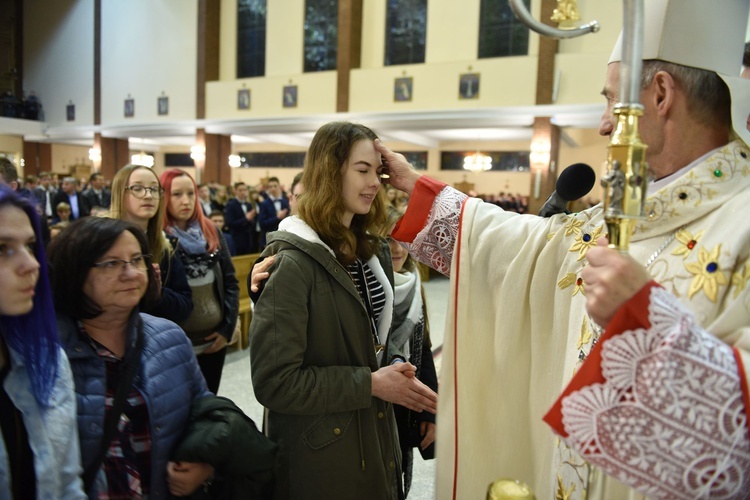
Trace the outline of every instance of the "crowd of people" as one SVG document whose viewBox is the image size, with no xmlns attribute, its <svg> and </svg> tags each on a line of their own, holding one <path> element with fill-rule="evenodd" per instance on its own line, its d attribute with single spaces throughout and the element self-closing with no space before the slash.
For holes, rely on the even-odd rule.
<svg viewBox="0 0 750 500">
<path fill-rule="evenodd" d="M 280 221 L 289 214 L 293 185 L 287 192 L 277 177 L 271 177 L 253 186 L 240 181 L 230 185 L 223 185 L 216 182 L 210 182 L 198 185 L 196 194 L 200 208 L 205 216 L 215 222 L 217 228 L 221 231 L 232 256 L 260 252 L 265 246 L 265 234 L 276 229 Z M 7 183 L 23 197 L 34 200 L 45 218 L 54 236 L 71 222 L 81 217 L 107 215 L 111 212 L 113 179 L 108 179 L 98 172 L 79 179 L 71 175 L 63 175 L 53 172 L 42 172 L 38 175 L 28 175 L 19 179 L 17 169 L 10 160 L 3 158 L 0 164 L 0 175 L 7 179 Z"/>
<path fill-rule="evenodd" d="M 239 288 L 222 234 L 199 209 L 194 181 L 180 170 L 165 171 L 163 182 L 148 168 L 131 165 L 120 168 L 111 185 L 111 208 L 100 216 L 70 216 L 48 247 L 41 231 L 47 221 L 42 203 L 19 185 L 12 164 L 2 162 L 0 185 L 0 274 L 4 291 L 0 304 L 0 374 L 2 378 L 2 466 L 0 470 L 0 497 L 23 498 L 160 498 L 190 495 L 202 486 L 214 496 L 245 491 L 267 491 L 271 482 L 274 447 L 232 403 L 212 396 L 218 391 L 226 346 L 236 328 Z M 233 423 L 232 433 L 214 431 L 214 439 L 204 437 L 215 419 Z M 240 455 L 256 451 L 259 463 L 231 464 L 223 457 Z M 84 205 L 88 192 L 69 191 Z M 64 191 L 75 183 L 63 178 Z"/>
<path fill-rule="evenodd" d="M 220 213 L 208 190 L 182 171 L 168 170 L 159 177 L 150 169 L 129 164 L 113 178 L 108 216 L 86 217 L 87 200 L 73 179 L 62 179 L 67 224 L 45 250 L 46 199 L 27 193 L 6 164 L 1 170 L 0 211 L 0 395 L 0 498 L 159 498 L 197 494 L 211 498 L 405 498 L 410 490 L 414 447 L 429 458 L 436 447 L 438 498 L 485 498 L 488 484 L 502 477 L 530 483 L 539 498 L 746 498 L 750 489 L 750 400 L 746 367 L 750 360 L 750 230 L 741 217 L 750 201 L 750 83 L 736 76 L 750 6 L 744 1 L 718 7 L 702 0 L 651 0 L 645 10 L 640 126 L 651 178 L 644 216 L 633 232 L 628 253 L 608 246 L 603 206 L 543 218 L 518 214 L 424 176 L 362 124 L 334 122 L 321 126 L 311 142 L 302 173 L 285 198 L 276 179 L 263 199 L 239 182 Z M 216 397 L 227 344 L 237 323 L 237 287 L 221 222 L 226 224 L 238 251 L 264 250 L 248 281 L 256 306 L 250 334 L 251 379 L 257 399 L 266 409 L 263 434 L 229 401 Z M 412 258 L 451 276 L 438 412 L 437 382 L 419 276 Z M 618 42 L 607 67 L 600 134 L 618 134 L 619 76 L 623 52 Z M 384 179 L 409 199 L 383 188 Z M 684 43 L 702 32 L 702 44 Z"/>
<path fill-rule="evenodd" d="M 351 492 L 403 499 L 411 487 L 412 448 L 434 454 L 437 383 L 419 277 L 399 246 L 385 238 L 395 219 L 386 219 L 387 201 L 380 187 L 380 168 L 370 129 L 350 123 L 334 123 L 320 129 L 303 173 L 295 177 L 288 197 L 276 178 L 270 178 L 262 195 L 239 181 L 221 206 L 221 190 L 198 184 L 184 171 L 169 168 L 158 177 L 151 168 L 135 165 L 121 167 L 110 184 L 97 174 L 84 183 L 47 174 L 21 182 L 12 164 L 2 159 L 0 198 L 0 276 L 11 291 L 0 300 L 2 395 L 10 410 L 1 418 L 4 451 L 0 490 L 12 497 L 121 498 L 188 496 L 200 491 L 212 498 L 255 492 L 260 498 L 300 496 L 290 481 L 322 496 Z M 237 335 L 239 290 L 229 248 L 249 254 L 267 246 L 266 252 L 276 253 L 274 275 L 257 299 L 251 350 L 254 385 L 268 412 L 265 438 L 232 402 L 217 398 L 228 343 Z M 287 251 L 274 242 L 326 219 L 337 220 L 332 234 L 321 233 L 338 251 L 328 255 L 328 265 L 339 262 L 344 288 L 320 295 L 318 288 L 300 288 L 299 275 L 282 288 Z M 279 340 L 272 330 L 283 328 L 286 347 L 295 343 L 292 330 L 281 327 L 290 319 L 303 338 L 308 327 L 320 339 L 304 348 L 285 348 L 290 363 L 281 371 L 264 350 Z M 291 316 L 281 311 L 320 298 L 320 305 Z M 329 481 L 343 463 L 352 474 L 344 483 Z M 231 434 L 215 430 L 216 420 L 236 420 Z M 229 465 L 226 456 L 242 457 L 254 454 L 243 466 Z M 307 375 L 288 387 L 287 369 Z M 302 446 L 290 451 L 288 434 L 300 436 Z M 310 383 L 329 394 L 325 399 L 303 387 Z M 330 144 L 343 139 L 338 157 L 331 157 Z M 341 445 L 329 446 L 328 431 L 340 436 Z M 313 277 L 320 273 L 315 260 L 307 262 Z M 51 241 L 41 235 L 49 223 L 54 235 Z M 31 328 L 33 341 L 23 344 L 23 333 Z M 284 297 L 282 308 L 273 298 L 280 288 Z M 324 219 L 311 215 L 326 205 Z M 304 429 L 315 422 L 317 438 Z M 298 423 L 289 427 L 288 420 L 296 415 Z M 320 196 L 305 195 L 305 186 Z M 325 465 L 325 475 L 314 464 Z"/>
</svg>

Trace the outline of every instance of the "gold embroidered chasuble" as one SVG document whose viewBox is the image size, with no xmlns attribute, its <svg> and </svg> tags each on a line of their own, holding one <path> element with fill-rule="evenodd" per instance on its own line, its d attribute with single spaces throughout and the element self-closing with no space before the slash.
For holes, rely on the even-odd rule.
<svg viewBox="0 0 750 500">
<path fill-rule="evenodd" d="M 597 469 L 590 467 L 558 438 L 542 420 L 598 337 L 597 328 L 587 317 L 580 270 L 586 265 L 585 254 L 605 232 L 601 205 L 577 214 L 542 218 L 505 212 L 497 207 L 465 196 L 448 187 L 427 202 L 415 197 L 396 233 L 396 238 L 419 203 L 433 203 L 425 226 L 413 239 L 409 250 L 420 260 L 452 277 L 442 362 L 438 422 L 437 498 L 484 498 L 489 484 L 499 478 L 514 478 L 530 484 L 538 498 L 638 498 L 634 491 Z M 750 265 L 750 149 L 738 140 L 717 150 L 683 176 L 649 196 L 646 208 L 648 218 L 638 225 L 632 239 L 630 255 L 648 267 L 652 277 L 695 315 L 697 324 L 722 341 L 739 349 L 746 365 L 750 367 Z"/>
</svg>

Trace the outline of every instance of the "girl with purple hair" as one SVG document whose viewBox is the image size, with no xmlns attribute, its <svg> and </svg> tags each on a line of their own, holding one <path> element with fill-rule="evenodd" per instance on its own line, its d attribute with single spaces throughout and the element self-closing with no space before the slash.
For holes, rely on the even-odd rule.
<svg viewBox="0 0 750 500">
<path fill-rule="evenodd" d="M 0 312 L 0 486 L 0 498 L 85 498 L 82 487 L 75 400 L 70 367 L 58 341 L 54 310 L 48 280 L 39 218 L 35 209 L 6 186 L 0 186 Z"/>
</svg>

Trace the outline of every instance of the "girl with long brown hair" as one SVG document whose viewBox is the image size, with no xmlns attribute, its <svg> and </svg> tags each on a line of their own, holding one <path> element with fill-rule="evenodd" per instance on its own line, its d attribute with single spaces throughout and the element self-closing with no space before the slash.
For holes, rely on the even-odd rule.
<svg viewBox="0 0 750 500">
<path fill-rule="evenodd" d="M 387 243 L 377 235 L 386 220 L 384 199 L 380 189 L 383 166 L 373 142 L 377 137 L 369 128 L 345 121 L 326 124 L 317 131 L 306 156 L 302 181 L 306 191 L 299 197 L 298 216 L 285 217 L 277 231 L 269 234 L 265 255 L 276 254 L 270 277 L 256 305 L 250 336 L 252 376 L 256 397 L 268 410 L 268 434 L 280 446 L 277 476 L 277 498 L 403 498 L 400 474 L 401 460 L 392 402 L 417 411 L 436 411 L 436 394 L 414 377 L 415 367 L 390 345 L 389 338 L 393 313 L 393 275 Z"/>
</svg>

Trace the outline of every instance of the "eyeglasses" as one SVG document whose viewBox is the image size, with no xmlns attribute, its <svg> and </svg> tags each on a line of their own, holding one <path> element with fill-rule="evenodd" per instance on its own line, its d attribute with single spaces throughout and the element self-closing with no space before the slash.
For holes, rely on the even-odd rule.
<svg viewBox="0 0 750 500">
<path fill-rule="evenodd" d="M 115 275 L 127 270 L 128 266 L 132 267 L 135 270 L 141 272 L 145 272 L 147 268 L 146 257 L 150 258 L 152 256 L 146 254 L 137 256 L 130 260 L 114 259 L 93 264 L 92 267 L 100 269 L 104 273 L 110 275 Z"/>
<path fill-rule="evenodd" d="M 125 189 L 131 192 L 134 197 L 141 199 L 145 197 L 147 192 L 151 194 L 153 198 L 161 198 L 165 190 L 162 187 L 158 186 L 147 187 L 142 185 L 133 185 L 131 186 L 127 186 Z"/>
</svg>

